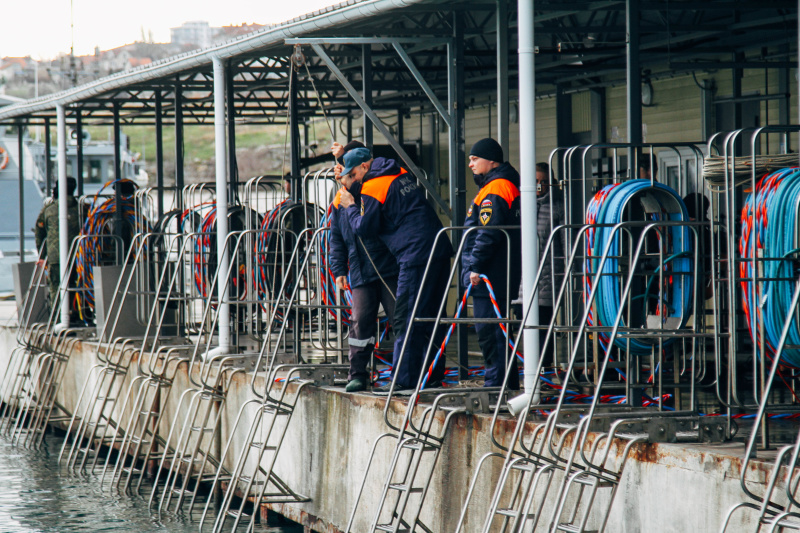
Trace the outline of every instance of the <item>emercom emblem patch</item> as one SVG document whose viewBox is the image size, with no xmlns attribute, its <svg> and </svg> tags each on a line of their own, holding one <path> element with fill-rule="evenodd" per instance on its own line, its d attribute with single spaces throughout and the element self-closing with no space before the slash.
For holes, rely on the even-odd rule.
<svg viewBox="0 0 800 533">
<path fill-rule="evenodd" d="M 364 216 L 365 208 L 364 201 L 363 197 L 361 200 L 360 213 L 361 216 Z"/>
<path fill-rule="evenodd" d="M 480 203 L 480 208 L 479 217 L 481 222 L 484 226 L 490 221 L 492 214 L 492 203 L 490 199 L 485 199 Z"/>
</svg>

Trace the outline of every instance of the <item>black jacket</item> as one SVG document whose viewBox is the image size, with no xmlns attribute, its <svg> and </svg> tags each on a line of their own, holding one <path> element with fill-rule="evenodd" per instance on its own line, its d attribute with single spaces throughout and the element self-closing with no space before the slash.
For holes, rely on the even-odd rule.
<svg viewBox="0 0 800 533">
<path fill-rule="evenodd" d="M 520 180 L 518 172 L 507 162 L 484 175 L 479 175 L 475 177 L 480 189 L 468 210 L 465 226 L 481 228 L 466 232 L 462 255 L 462 285 L 465 289 L 469 284 L 469 273 L 474 272 L 486 275 L 493 286 L 496 297 L 504 301 L 507 288 L 510 287 L 510 300 L 516 297 L 521 275 L 520 196 L 519 186 Z M 489 296 L 485 284 L 481 283 L 471 291 L 473 296 Z M 516 226 L 518 228 L 504 231 L 487 229 L 495 226 Z M 509 262 L 509 242 L 510 244 L 510 265 Z"/>
<path fill-rule="evenodd" d="M 399 166 L 395 160 L 378 157 L 373 160 L 370 170 L 364 177 L 361 189 L 361 201 L 347 208 L 347 215 L 354 232 L 363 238 L 379 236 L 401 265 L 414 266 L 425 265 L 431 253 L 436 235 L 443 226 L 432 206 L 427 201 L 415 178 Z M 437 258 L 449 258 L 454 254 L 448 238 L 439 238 L 439 244 L 433 256 Z"/>
<path fill-rule="evenodd" d="M 332 206 L 331 215 L 330 244 L 329 252 L 331 269 L 335 277 L 350 275 L 349 280 L 351 287 L 359 287 L 378 280 L 378 275 L 372 263 L 377 267 L 381 277 L 385 279 L 397 275 L 398 271 L 397 262 L 383 242 L 376 237 L 365 237 L 359 242 L 351 227 L 343 208 L 340 209 L 341 189 L 337 193 Z M 360 195 L 356 194 L 355 198 L 358 203 Z"/>
</svg>

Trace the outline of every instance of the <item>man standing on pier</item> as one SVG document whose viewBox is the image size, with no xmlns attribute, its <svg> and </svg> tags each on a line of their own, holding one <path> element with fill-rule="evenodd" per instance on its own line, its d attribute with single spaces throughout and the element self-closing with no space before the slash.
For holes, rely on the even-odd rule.
<svg viewBox="0 0 800 533">
<path fill-rule="evenodd" d="M 494 139 L 486 138 L 475 143 L 470 151 L 469 164 L 479 191 L 468 210 L 465 226 L 479 228 L 467 232 L 462 250 L 462 289 L 470 287 L 473 304 L 473 316 L 477 319 L 493 319 L 497 318 L 488 290 L 480 275 L 485 275 L 492 285 L 500 313 L 505 313 L 510 289 L 515 297 L 521 278 L 521 258 L 519 173 L 505 160 L 502 148 Z M 515 356 L 508 359 L 508 340 L 498 323 L 476 323 L 476 331 L 486 367 L 484 387 L 502 386 L 507 367 L 511 373 L 508 378 L 508 389 L 519 390 L 519 378 Z M 498 226 L 516 226 L 516 229 L 490 229 Z"/>
<path fill-rule="evenodd" d="M 360 203 L 347 191 L 342 191 L 340 205 L 344 207 L 354 233 L 361 238 L 379 236 L 399 263 L 399 271 L 393 327 L 396 336 L 393 367 L 396 390 L 414 389 L 423 369 L 431 363 L 433 354 L 425 354 L 434 328 L 433 322 L 423 322 L 411 328 L 411 312 L 417 304 L 417 318 L 435 318 L 441 301 L 446 298 L 449 285 L 449 259 L 454 254 L 448 238 L 440 238 L 436 250 L 433 249 L 436 236 L 442 225 L 432 206 L 428 203 L 415 178 L 392 159 L 374 158 L 367 148 L 356 148 L 345 154 L 342 173 L 360 185 Z M 427 382 L 427 388 L 439 386 L 444 376 L 444 357 L 440 359 Z M 439 326 L 433 346 L 437 348 L 447 329 Z M 433 256 L 423 288 L 422 281 L 430 255 Z M 390 385 L 386 385 L 380 392 L 388 392 Z M 406 342 L 405 354 L 400 355 Z"/>
<path fill-rule="evenodd" d="M 51 309 L 55 306 L 61 279 L 61 265 L 69 258 L 61 258 L 59 247 L 59 194 L 58 183 L 52 188 L 52 199 L 46 203 L 38 216 L 34 230 L 36 246 L 42 251 L 38 263 L 42 268 L 46 261 L 48 265 L 48 280 Z M 68 196 L 67 219 L 68 239 L 71 244 L 74 239 L 80 232 L 80 220 L 77 199 L 73 196 L 77 185 L 75 178 L 67 177 L 67 192 Z M 44 241 L 45 247 L 41 248 Z"/>
<path fill-rule="evenodd" d="M 346 392 L 356 392 L 365 390 L 370 381 L 368 366 L 376 343 L 377 321 L 379 305 L 382 305 L 390 322 L 393 317 L 398 270 L 397 263 L 383 242 L 377 237 L 360 238 L 355 235 L 345 214 L 341 201 L 343 191 L 349 190 L 353 197 L 360 200 L 360 185 L 347 175 L 341 175 L 342 166 L 337 164 L 335 178 L 342 187 L 334 199 L 331 212 L 330 241 L 330 264 L 338 289 L 343 291 L 350 287 L 352 295 L 350 329 L 348 338 L 350 367 Z M 344 147 L 335 142 L 331 150 L 337 160 L 352 148 L 365 148 L 355 140 Z"/>
</svg>

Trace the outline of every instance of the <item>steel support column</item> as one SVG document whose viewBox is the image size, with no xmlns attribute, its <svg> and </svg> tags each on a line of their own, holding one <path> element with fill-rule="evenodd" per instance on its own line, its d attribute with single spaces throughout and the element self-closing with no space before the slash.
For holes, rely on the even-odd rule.
<svg viewBox="0 0 800 533">
<path fill-rule="evenodd" d="M 226 96 L 228 159 L 228 178 L 229 188 L 228 197 L 230 202 L 234 202 L 237 196 L 238 188 L 238 165 L 236 157 L 236 126 L 235 122 L 236 110 L 235 103 L 234 70 L 229 60 L 226 71 Z"/>
<path fill-rule="evenodd" d="M 626 0 L 626 29 L 627 35 L 626 44 L 627 104 L 627 134 L 629 143 L 639 145 L 642 141 L 642 118 L 641 95 L 641 72 L 639 52 L 640 48 L 640 21 L 639 0 Z M 628 154 L 628 165 L 629 177 L 638 177 L 638 171 L 636 159 L 638 153 L 636 148 L 630 148 Z"/>
<path fill-rule="evenodd" d="M 182 87 L 177 83 L 174 90 L 174 119 L 175 141 L 175 183 L 178 209 L 183 209 L 183 198 L 182 196 L 184 184 L 184 161 L 183 108 Z"/>
<path fill-rule="evenodd" d="M 572 128 L 572 98 L 571 94 L 565 94 L 563 85 L 556 85 L 556 140 L 557 146 L 562 147 L 570 146 L 577 143 L 574 142 Z"/>
<path fill-rule="evenodd" d="M 591 136 L 591 143 L 606 143 L 606 109 L 605 88 L 599 88 L 590 90 L 591 110 L 591 125 L 592 129 Z"/>
<path fill-rule="evenodd" d="M 289 111 L 290 159 L 290 171 L 292 179 L 291 198 L 299 205 L 303 199 L 302 188 L 302 180 L 300 164 L 300 135 L 298 117 L 298 76 L 296 71 L 293 67 L 290 71 Z M 302 328 L 300 322 L 299 312 L 295 317 L 293 332 L 293 343 L 296 360 L 300 361 L 302 356 L 301 343 Z M 292 231 L 298 236 L 305 228 L 305 209 L 293 209 L 292 214 Z M 301 274 L 298 264 L 295 273 L 296 279 L 300 279 Z"/>
<path fill-rule="evenodd" d="M 82 196 L 84 191 L 83 169 L 84 159 L 83 131 L 82 114 L 80 109 L 75 109 L 75 113 L 76 133 L 77 137 L 76 142 L 76 149 L 77 165 L 75 178 L 77 182 L 77 193 L 78 197 Z"/>
<path fill-rule="evenodd" d="M 508 13 L 508 0 L 497 0 L 496 21 L 497 40 L 496 44 L 497 48 L 497 139 L 506 158 L 509 159 L 510 148 L 509 137 L 509 99 L 508 68 L 509 64 Z"/>
<path fill-rule="evenodd" d="M 22 122 L 18 122 L 17 128 L 18 138 L 18 179 L 19 191 L 18 195 L 19 207 L 19 262 L 24 262 L 25 229 L 24 228 L 24 158 L 24 127 Z"/>
<path fill-rule="evenodd" d="M 710 136 L 713 135 L 716 129 L 714 118 L 714 107 L 712 87 L 712 82 L 709 80 L 702 80 L 701 99 L 701 122 L 702 140 L 707 141 Z"/>
<path fill-rule="evenodd" d="M 777 73 L 778 81 L 778 93 L 780 97 L 778 105 L 778 124 L 783 125 L 790 125 L 790 112 L 789 107 L 790 93 L 789 82 L 791 71 L 788 67 L 778 69 Z M 778 47 L 779 53 L 788 55 L 789 51 L 788 45 L 783 45 Z M 780 147 L 784 149 L 790 148 L 784 144 Z"/>
<path fill-rule="evenodd" d="M 370 43 L 362 45 L 362 93 L 365 104 L 372 109 L 372 52 Z M 373 150 L 373 131 L 372 124 L 369 117 L 364 112 L 362 121 L 363 133 L 363 141 L 366 147 Z"/>
<path fill-rule="evenodd" d="M 115 101 L 113 104 L 113 129 L 114 151 L 114 179 L 119 183 L 122 178 L 121 143 L 120 117 L 119 110 L 119 103 Z M 123 216 L 121 187 L 116 185 L 114 194 L 115 200 L 115 212 L 114 216 L 115 224 L 115 234 L 120 240 L 120 242 L 124 242 L 123 237 L 124 236 L 123 229 L 124 220 Z M 123 264 L 126 250 L 117 249 L 117 264 Z"/>
<path fill-rule="evenodd" d="M 462 225 L 466 218 L 466 184 L 465 141 L 464 66 L 463 44 L 464 40 L 464 19 L 462 11 L 454 11 L 453 16 L 453 40 L 447 45 L 448 75 L 448 104 L 449 126 L 448 145 L 450 186 L 449 197 L 453 225 Z M 466 326 L 459 325 L 457 330 L 458 346 L 459 375 L 462 380 L 468 379 L 468 334 Z M 462 231 L 455 231 L 451 234 L 455 248 L 461 240 Z"/>
<path fill-rule="evenodd" d="M 156 185 L 157 189 L 158 217 L 160 219 L 164 212 L 164 171 L 163 148 L 163 128 L 162 105 L 162 94 L 160 90 L 155 90 L 155 127 L 156 171 Z"/>
<path fill-rule="evenodd" d="M 66 110 L 63 104 L 56 104 L 57 120 L 57 154 L 59 202 L 59 263 L 61 271 L 61 279 L 65 279 L 68 273 L 69 262 L 67 259 L 69 251 L 68 215 L 67 168 L 67 158 L 66 154 L 67 144 Z M 60 313 L 61 317 L 60 324 L 65 328 L 69 323 L 69 303 L 68 298 L 62 296 Z"/>
<path fill-rule="evenodd" d="M 521 201 L 522 252 L 523 301 L 527 303 L 534 291 L 533 283 L 538 271 L 539 259 L 539 246 L 536 228 L 538 218 L 535 170 L 536 158 L 535 115 L 535 52 L 534 29 L 534 0 L 518 0 L 518 28 L 519 39 L 518 62 L 520 151 Z M 538 376 L 536 372 L 539 362 L 539 330 L 532 328 L 539 325 L 538 296 L 536 296 L 527 315 L 524 333 L 525 358 L 524 377 L 525 400 L 538 393 Z"/>
<path fill-rule="evenodd" d="M 227 165 L 226 134 L 226 119 L 225 112 L 226 104 L 225 91 L 226 83 L 225 68 L 222 61 L 219 57 L 213 57 L 212 62 L 213 67 L 215 146 L 216 200 L 216 222 L 218 267 L 218 281 L 217 285 L 219 306 L 218 311 L 218 328 L 219 346 L 215 353 L 226 353 L 230 352 L 231 342 L 230 306 L 228 300 L 228 285 L 226 281 L 230 276 L 230 259 L 226 244 L 228 233 Z"/>
<path fill-rule="evenodd" d="M 397 114 L 397 137 L 398 141 L 402 146 L 405 142 L 404 135 L 404 109 L 398 109 Z"/>
<path fill-rule="evenodd" d="M 44 122 L 45 126 L 45 174 L 46 196 L 50 197 L 52 189 L 52 174 L 53 170 L 52 166 L 51 153 L 52 146 L 50 126 L 50 118 L 46 117 Z"/>
<path fill-rule="evenodd" d="M 743 68 L 734 68 L 731 70 L 732 80 L 732 91 L 734 122 L 734 129 L 738 129 L 743 127 L 742 100 L 742 88 Z M 734 64 L 744 61 L 745 57 L 743 53 L 738 52 L 733 54 L 733 60 Z M 742 151 L 741 150 L 742 145 L 740 141 L 736 155 L 741 155 Z"/>
</svg>

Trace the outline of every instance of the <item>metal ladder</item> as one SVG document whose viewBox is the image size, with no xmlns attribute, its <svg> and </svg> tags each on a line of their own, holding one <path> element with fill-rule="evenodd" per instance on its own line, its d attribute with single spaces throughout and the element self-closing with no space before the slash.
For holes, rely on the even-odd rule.
<svg viewBox="0 0 800 533">
<path fill-rule="evenodd" d="M 168 401 L 174 380 L 180 368 L 190 362 L 189 350 L 193 347 L 176 339 L 168 339 L 169 334 L 174 335 L 181 330 L 181 317 L 177 315 L 167 320 L 167 310 L 173 302 L 181 300 L 173 296 L 179 271 L 168 259 L 176 254 L 176 249 L 181 243 L 176 234 L 164 233 L 143 235 L 143 241 L 150 241 L 151 246 L 157 243 L 163 248 L 155 254 L 164 261 L 153 290 L 143 303 L 150 303 L 146 317 L 147 325 L 143 337 L 148 340 L 142 344 L 136 359 L 138 374 L 131 379 L 120 413 L 120 431 L 115 431 L 110 446 L 118 448 L 116 459 L 110 471 L 111 486 L 126 492 L 137 475 L 136 491 L 140 488 L 148 464 L 163 458 L 167 451 L 164 439 L 157 433 L 163 414 L 161 406 Z M 101 477 L 101 484 L 105 481 L 111 462 L 111 453 L 106 458 Z"/>
<path fill-rule="evenodd" d="M 759 428 L 768 423 L 766 417 L 770 402 L 770 394 L 773 389 L 780 361 L 786 348 L 790 329 L 800 307 L 800 277 L 796 281 L 790 308 L 783 325 L 779 342 L 775 352 L 760 403 L 758 412 L 744 452 L 740 478 L 741 487 L 747 499 L 731 507 L 727 512 L 721 528 L 721 533 L 725 533 L 735 513 L 740 510 L 749 509 L 757 512 L 756 521 L 756 531 L 761 530 L 761 526 L 769 526 L 768 531 L 793 530 L 800 530 L 800 500 L 795 493 L 798 482 L 798 467 L 800 467 L 800 432 L 796 435 L 794 443 L 778 448 L 764 492 L 757 495 L 747 484 L 751 460 L 756 457 L 759 437 Z M 778 490 L 778 484 L 782 482 L 783 490 Z M 782 491 L 783 497 L 778 496 Z"/>
<path fill-rule="evenodd" d="M 121 430 L 113 417 L 133 355 L 137 350 L 133 340 L 127 339 L 123 341 L 111 343 L 106 358 L 100 357 L 102 362 L 91 367 L 83 388 L 76 404 L 76 409 L 70 421 L 68 432 L 71 437 L 71 444 L 69 438 L 65 439 L 59 454 L 59 461 L 64 461 L 69 470 L 83 471 L 86 467 L 90 457 L 89 470 L 94 470 L 101 456 L 102 447 L 114 443 Z"/>
<path fill-rule="evenodd" d="M 243 519 L 249 520 L 249 528 L 253 528 L 261 503 L 309 502 L 309 498 L 298 493 L 279 477 L 274 470 L 278 456 L 300 396 L 307 385 L 330 386 L 347 371 L 345 365 L 316 365 L 278 365 L 270 372 L 263 400 L 250 400 L 241 406 L 220 459 L 220 465 L 212 482 L 211 491 L 222 490 L 223 496 L 212 531 L 235 530 Z M 229 476 L 225 475 L 224 465 L 232 458 L 234 440 L 245 426 L 244 422 L 249 416 L 251 421 L 247 427 L 244 439 Z M 200 524 L 201 529 L 208 518 L 211 500 L 206 504 Z M 276 383 L 285 371 L 285 380 L 279 391 Z M 248 514 L 247 509 L 251 505 L 252 509 Z"/>
<path fill-rule="evenodd" d="M 209 362 L 209 366 L 217 368 L 216 372 L 210 372 L 214 377 L 205 379 L 203 388 L 196 389 L 187 389 L 183 394 L 178 405 L 183 406 L 188 397 L 188 405 L 181 424 L 177 415 L 171 426 L 166 442 L 168 451 L 164 454 L 157 471 L 160 478 L 166 470 L 164 489 L 159 500 L 158 513 L 181 508 L 186 498 L 190 497 L 188 509 L 182 509 L 185 513 L 190 514 L 195 504 L 200 486 L 213 480 L 214 476 L 206 471 L 206 465 L 218 470 L 221 462 L 215 457 L 220 454 L 214 449 L 218 441 L 220 417 L 224 407 L 231 381 L 236 374 L 244 372 L 244 367 L 230 364 L 239 358 L 224 357 Z M 150 499 L 150 506 L 154 505 L 158 486 L 154 486 Z"/>
<path fill-rule="evenodd" d="M 370 532 L 432 531 L 420 519 L 426 495 L 432 481 L 444 443 L 454 417 L 459 414 L 482 412 L 487 413 L 493 410 L 500 396 L 496 389 L 459 389 L 452 392 L 421 392 L 416 399 L 432 403 L 423 409 L 418 426 L 408 423 L 409 429 L 402 433 L 402 438 L 398 434 L 388 433 L 381 435 L 374 444 L 346 531 L 352 531 L 358 508 L 370 473 L 378 444 L 386 437 L 393 437 L 397 442 L 370 527 Z M 439 412 L 446 413 L 437 431 L 435 424 Z M 408 405 L 416 402 L 413 396 Z"/>
<path fill-rule="evenodd" d="M 29 324 L 30 316 L 24 316 L 18 336 L 19 345 L 13 354 L 3 385 L 3 396 L 8 398 L 2 414 L 3 419 L 0 428 L 8 434 L 13 445 L 39 446 L 44 438 L 48 423 L 69 420 L 70 415 L 64 407 L 57 403 L 56 398 L 71 354 L 79 340 L 83 340 L 88 331 L 82 328 L 66 328 L 56 333 L 54 326 L 59 316 L 60 302 L 69 292 L 68 283 L 62 280 L 59 289 L 59 299 L 53 303 L 47 323 Z M 44 270 L 40 269 L 38 276 L 33 276 L 23 309 L 34 299 L 41 285 Z M 68 273 L 74 268 L 74 252 L 68 267 Z M 55 408 L 62 412 L 61 416 L 52 416 Z"/>
<path fill-rule="evenodd" d="M 527 404 L 519 415 L 514 433 L 507 448 L 494 441 L 506 454 L 490 453 L 485 455 L 479 463 L 458 523 L 457 532 L 462 531 L 475 486 L 481 470 L 492 458 L 504 457 L 504 463 L 482 531 L 531 531 L 539 529 L 554 533 L 560 531 L 579 533 L 585 531 L 599 490 L 610 489 L 607 508 L 600 510 L 600 532 L 604 528 L 628 452 L 633 445 L 644 440 L 657 441 L 674 439 L 676 428 L 693 430 L 700 434 L 694 413 L 670 415 L 657 411 L 642 409 L 598 408 L 598 400 L 604 389 L 604 380 L 610 365 L 611 349 L 607 350 L 603 360 L 597 362 L 597 379 L 592 385 L 594 393 L 590 407 L 581 409 L 569 406 L 566 391 L 574 378 L 580 350 L 579 344 L 575 343 L 567 363 L 564 380 L 554 408 L 544 424 L 534 426 L 531 443 L 526 445 L 524 439 L 527 418 L 533 407 L 534 394 L 530 395 Z M 621 465 L 616 469 L 610 468 L 607 462 L 612 443 L 618 439 L 617 430 L 621 425 L 636 427 L 638 431 L 625 436 L 626 444 Z M 576 332 L 579 338 L 586 333 L 591 305 L 596 292 L 598 274 L 595 274 L 583 315 Z M 636 264 L 640 257 L 645 234 L 640 237 L 625 284 L 622 300 L 628 298 Z M 610 332 L 609 347 L 613 345 L 620 328 L 621 308 Z M 596 438 L 595 444 L 587 451 L 588 434 L 604 429 L 605 433 Z M 570 256 L 568 272 L 574 263 L 580 239 L 576 239 Z M 560 305 L 566 292 L 567 278 L 562 283 L 556 302 Z M 597 270 L 601 272 L 610 248 L 606 247 Z M 547 329 L 546 343 L 554 333 L 555 318 Z M 551 511 L 549 518 L 543 518 L 542 511 L 549 507 Z M 546 257 L 553 239 L 552 233 L 545 248 Z M 527 318 L 533 298 L 532 294 L 525 312 Z M 607 443 L 602 451 L 597 448 L 601 442 Z M 585 233 L 587 227 L 581 227 L 578 236 Z M 540 404 L 536 409 L 553 408 Z M 499 529 L 495 523 L 498 518 L 502 519 Z M 521 336 L 521 331 L 515 343 L 515 351 Z M 585 409 L 580 422 L 577 415 Z M 492 424 L 493 429 L 497 418 L 497 411 Z M 542 360 L 536 373 L 541 372 Z M 578 387 L 587 385 L 575 382 Z"/>
<path fill-rule="evenodd" d="M 119 422 L 123 414 L 117 412 L 117 407 L 126 405 L 128 398 L 124 386 L 132 363 L 147 343 L 146 337 L 138 339 L 118 337 L 116 333 L 125 302 L 130 297 L 135 299 L 138 305 L 142 291 L 133 291 L 134 279 L 150 268 L 148 246 L 152 247 L 156 234 L 136 234 L 123 264 L 133 264 L 132 268 L 123 271 L 117 281 L 110 305 L 111 312 L 104 323 L 96 349 L 97 364 L 91 367 L 76 404 L 76 408 L 67 431 L 72 437 L 72 444 L 65 438 L 58 460 L 65 459 L 67 468 L 82 471 L 92 456 L 89 469 L 93 470 L 98 465 L 103 447 L 115 445 L 122 434 L 122 429 Z M 122 402 L 118 401 L 124 393 L 126 399 Z"/>
<path fill-rule="evenodd" d="M 122 430 L 111 442 L 110 447 L 119 447 L 114 465 L 110 472 L 111 485 L 122 491 L 128 490 L 133 482 L 134 476 L 138 476 L 135 491 L 140 488 L 148 463 L 159 460 L 167 453 L 166 442 L 157 432 L 163 416 L 163 411 L 160 406 L 168 400 L 174 380 L 179 368 L 189 362 L 186 353 L 188 346 L 162 346 L 156 355 L 165 359 L 163 372 L 137 376 L 131 382 L 125 402 L 120 412 L 129 416 L 126 424 L 123 418 L 120 425 Z M 102 484 L 108 472 L 112 455 L 108 454 L 101 477 Z"/>
</svg>

